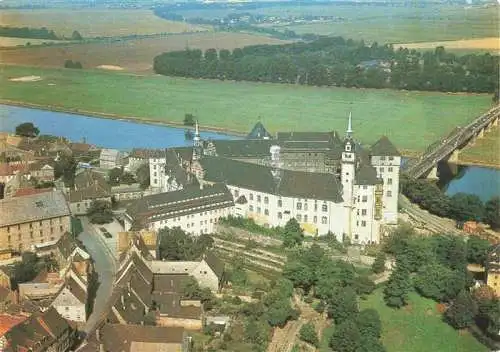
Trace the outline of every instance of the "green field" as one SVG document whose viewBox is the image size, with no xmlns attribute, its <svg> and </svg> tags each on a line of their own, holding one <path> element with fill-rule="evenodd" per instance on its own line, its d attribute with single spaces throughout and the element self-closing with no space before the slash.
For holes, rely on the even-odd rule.
<svg viewBox="0 0 500 352">
<path fill-rule="evenodd" d="M 461 151 L 459 155 L 459 160 L 462 162 L 483 165 L 492 165 L 500 168 L 500 129 L 498 126 L 493 128 L 489 132 L 485 133 L 484 138 L 477 139 L 477 140 L 473 146 L 468 146 Z"/>
<path fill-rule="evenodd" d="M 342 8 L 335 16 L 344 17 L 344 21 L 323 23 L 301 24 L 279 27 L 275 29 L 286 28 L 300 34 L 309 33 L 315 33 L 325 35 L 341 36 L 354 39 L 362 39 L 369 42 L 376 41 L 380 43 L 401 43 L 443 40 L 456 40 L 487 37 L 499 37 L 499 20 L 498 7 L 465 9 L 457 6 L 453 7 L 400 8 L 372 7 L 368 10 L 366 6 L 359 7 L 360 11 L 353 11 L 351 7 Z"/>
<path fill-rule="evenodd" d="M 415 293 L 410 294 L 410 305 L 400 310 L 390 308 L 385 305 L 382 296 L 382 290 L 380 289 L 366 299 L 365 301 L 360 301 L 361 309 L 368 308 L 375 308 L 381 316 L 383 330 L 382 335 L 382 341 L 388 352 L 428 352 L 432 351 L 447 352 L 477 352 L 488 351 L 488 349 L 467 332 L 460 333 L 442 321 L 441 314 L 437 312 L 435 302 L 431 300 L 424 298 Z"/>
<path fill-rule="evenodd" d="M 385 133 L 401 150 L 423 150 L 431 143 L 450 132 L 455 126 L 464 124 L 488 109 L 491 103 L 491 95 L 467 95 L 368 89 L 322 88 L 274 84 L 244 83 L 197 80 L 159 76 L 142 76 L 111 72 L 61 69 L 48 69 L 8 66 L 0 66 L 0 97 L 5 100 L 35 104 L 82 112 L 95 112 L 165 122 L 180 123 L 186 113 L 192 113 L 198 117 L 201 125 L 227 129 L 247 133 L 259 119 L 272 132 L 288 130 L 320 131 L 335 130 L 344 133 L 348 114 L 352 111 L 355 136 L 364 143 L 372 143 Z M 13 82 L 8 79 L 32 75 L 39 76 L 43 79 L 36 82 Z"/>
<path fill-rule="evenodd" d="M 470 38 L 499 37 L 499 8 L 494 5 L 488 8 L 467 8 L 463 6 L 435 5 L 430 4 L 424 7 L 386 6 L 374 6 L 365 4 L 353 5 L 323 5 L 278 6 L 240 10 L 236 8 L 199 10 L 183 10 L 178 12 L 189 18 L 200 17 L 212 19 L 226 16 L 231 13 L 239 13 L 246 12 L 281 17 L 309 15 L 314 16 L 335 16 L 337 20 L 324 23 L 284 24 L 274 25 L 276 29 L 289 29 L 301 34 L 308 33 L 314 33 L 326 35 L 338 35 L 354 39 L 363 39 L 367 41 L 398 43 L 445 40 L 457 40 Z"/>
</svg>

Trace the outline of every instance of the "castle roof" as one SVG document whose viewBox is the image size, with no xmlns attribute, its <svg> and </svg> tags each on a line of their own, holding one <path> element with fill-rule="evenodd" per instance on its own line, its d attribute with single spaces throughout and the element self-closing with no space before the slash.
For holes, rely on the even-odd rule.
<svg viewBox="0 0 500 352">
<path fill-rule="evenodd" d="M 370 154 L 376 156 L 399 156 L 401 155 L 395 146 L 390 141 L 387 136 L 382 136 L 376 143 L 371 146 L 370 150 Z"/>
<path fill-rule="evenodd" d="M 204 171 L 204 175 L 203 179 L 210 182 L 219 182 L 252 190 L 282 196 L 302 198 L 328 200 L 336 202 L 342 202 L 341 190 L 341 186 L 333 175 L 325 173 L 313 173 L 294 171 L 282 169 L 277 170 L 278 176 L 273 175 L 273 169 L 269 167 L 225 158 L 209 156 L 205 156 L 199 161 Z"/>
<path fill-rule="evenodd" d="M 272 138 L 271 134 L 267 131 L 261 122 L 260 121 L 255 124 L 255 125 L 251 131 L 247 136 L 246 138 L 249 139 L 267 139 Z"/>
</svg>

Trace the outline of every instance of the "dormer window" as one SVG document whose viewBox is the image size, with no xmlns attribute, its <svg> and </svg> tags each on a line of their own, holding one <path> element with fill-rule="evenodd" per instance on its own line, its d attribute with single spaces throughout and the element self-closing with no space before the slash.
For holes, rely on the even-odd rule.
<svg viewBox="0 0 500 352">
<path fill-rule="evenodd" d="M 351 147 L 350 143 L 346 143 L 345 150 L 349 152 L 351 151 Z"/>
</svg>

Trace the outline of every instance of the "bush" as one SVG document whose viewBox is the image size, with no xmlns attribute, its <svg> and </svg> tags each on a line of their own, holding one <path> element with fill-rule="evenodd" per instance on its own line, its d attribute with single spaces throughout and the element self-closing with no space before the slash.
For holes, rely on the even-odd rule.
<svg viewBox="0 0 500 352">
<path fill-rule="evenodd" d="M 303 325 L 300 330 L 299 335 L 299 337 L 301 340 L 311 344 L 316 347 L 318 347 L 319 343 L 319 341 L 317 333 L 316 333 L 314 325 L 310 322 L 308 323 Z"/>
<path fill-rule="evenodd" d="M 96 224 L 105 224 L 113 222 L 113 215 L 111 205 L 109 201 L 96 200 L 92 202 L 92 203 L 87 212 L 88 217 L 89 216 L 91 223 Z"/>
</svg>

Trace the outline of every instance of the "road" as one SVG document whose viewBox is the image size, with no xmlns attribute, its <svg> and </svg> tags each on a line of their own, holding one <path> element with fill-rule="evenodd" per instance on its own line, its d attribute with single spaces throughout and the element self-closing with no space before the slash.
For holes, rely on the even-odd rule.
<svg viewBox="0 0 500 352">
<path fill-rule="evenodd" d="M 99 285 L 97 292 L 93 310 L 84 328 L 84 332 L 88 334 L 94 330 L 103 317 L 107 307 L 113 291 L 113 284 L 116 271 L 116 261 L 113 255 L 102 239 L 102 234 L 98 233 L 90 223 L 87 218 L 81 218 L 82 221 L 83 231 L 78 237 L 84 245 L 94 261 L 94 268 L 98 275 Z"/>
</svg>

